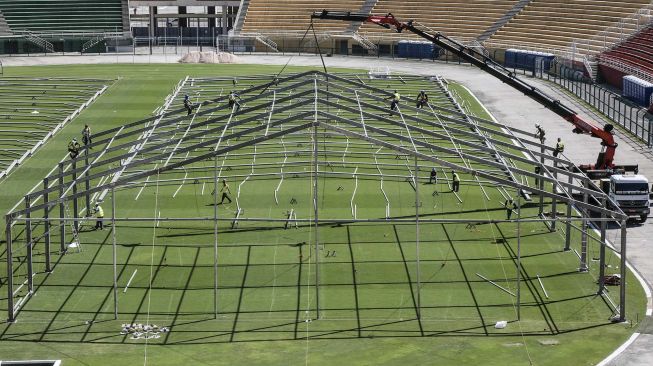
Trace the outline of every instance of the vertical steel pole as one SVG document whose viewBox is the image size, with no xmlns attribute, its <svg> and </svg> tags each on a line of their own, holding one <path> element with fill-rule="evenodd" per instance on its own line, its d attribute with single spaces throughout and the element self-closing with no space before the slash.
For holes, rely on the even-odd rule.
<svg viewBox="0 0 653 366">
<path fill-rule="evenodd" d="M 419 196 L 419 167 L 417 161 L 417 156 L 416 154 L 414 159 L 415 163 L 414 177 L 415 193 L 415 218 L 416 240 L 416 272 L 417 282 L 416 295 L 417 315 L 418 319 L 421 319 L 421 292 L 420 263 L 420 241 L 419 218 L 419 207 L 420 203 Z"/>
<path fill-rule="evenodd" d="M 581 255 L 579 269 L 580 272 L 584 272 L 588 271 L 587 251 L 588 241 L 588 232 L 587 234 L 588 226 L 588 219 L 585 213 L 581 212 L 582 217 L 581 226 Z M 583 201 L 586 205 L 588 202 L 588 193 L 584 191 L 583 196 Z M 588 185 L 586 181 L 583 181 L 583 187 L 588 189 Z"/>
<path fill-rule="evenodd" d="M 214 318 L 217 319 L 218 315 L 218 209 L 217 211 L 218 204 L 217 200 L 218 192 L 217 190 L 218 184 L 217 170 L 218 172 L 217 154 L 214 157 L 214 173 L 213 177 L 214 181 L 214 203 L 213 201 L 214 209 L 214 263 L 213 267 L 214 275 L 214 300 Z"/>
<path fill-rule="evenodd" d="M 518 194 L 517 201 L 517 247 L 517 317 L 517 321 L 521 319 L 520 305 L 521 305 L 521 261 L 521 227 L 520 223 L 521 215 L 521 194 Z"/>
<path fill-rule="evenodd" d="M 74 228 L 75 234 L 79 233 L 79 222 L 78 218 L 79 216 L 77 190 L 78 192 L 77 181 L 76 162 L 74 159 L 72 162 L 72 183 L 73 205 L 73 218 Z"/>
<path fill-rule="evenodd" d="M 626 267 L 626 255 L 627 243 L 626 245 L 627 233 L 626 228 L 627 220 L 622 218 L 621 225 L 621 243 L 620 274 L 621 278 L 620 289 L 620 298 L 619 321 L 624 322 L 626 319 L 626 274 L 627 276 Z"/>
<path fill-rule="evenodd" d="M 605 252 L 606 240 L 606 230 L 607 222 L 603 220 L 607 218 L 605 212 L 601 212 L 600 234 L 600 245 L 599 268 L 599 285 L 598 294 L 602 294 L 605 289 L 605 278 L 604 280 L 605 272 L 605 258 L 606 250 Z M 602 207 L 606 208 L 606 199 L 604 196 L 601 200 Z"/>
<path fill-rule="evenodd" d="M 551 232 L 556 231 L 557 211 L 557 200 L 555 196 L 552 197 L 551 216 L 552 220 L 551 223 L 550 228 Z M 552 193 L 555 195 L 557 192 L 556 187 L 557 189 L 557 171 L 554 171 L 553 174 L 554 182 L 552 185 Z"/>
<path fill-rule="evenodd" d="M 117 252 L 116 229 L 116 223 L 115 219 L 116 211 L 115 188 L 114 186 L 111 186 L 112 212 L 112 247 L 113 281 L 114 309 L 114 319 L 118 319 L 118 301 L 117 278 Z"/>
<path fill-rule="evenodd" d="M 567 205 L 566 215 L 567 217 L 565 231 L 565 244 L 564 251 L 569 251 L 571 243 L 571 223 L 572 209 L 572 205 L 568 200 Z M 573 183 L 573 178 L 570 172 L 568 177 L 568 181 L 569 185 L 568 193 L 571 198 L 573 191 L 571 184 Z"/>
<path fill-rule="evenodd" d="M 317 83 L 317 79 L 315 79 L 314 87 L 315 97 L 315 120 L 313 130 L 313 171 L 314 173 L 313 190 L 314 225 L 315 229 L 315 254 L 316 272 L 315 276 L 316 286 L 316 309 L 317 319 L 320 319 L 320 312 L 319 289 L 320 285 L 319 266 L 319 247 L 318 224 L 318 134 L 317 111 L 317 98 L 318 94 Z"/>
<path fill-rule="evenodd" d="M 44 190 L 43 194 L 45 207 L 44 210 L 44 235 L 45 267 L 45 271 L 50 274 L 51 270 L 51 255 L 50 257 L 51 241 L 50 227 L 49 214 L 50 208 L 48 204 L 49 202 L 49 195 L 48 191 L 49 182 L 48 178 L 44 178 L 43 184 Z"/>
<path fill-rule="evenodd" d="M 27 273 L 28 291 L 30 295 L 33 291 L 33 251 L 32 234 L 31 211 L 31 200 L 29 195 L 26 195 L 25 198 L 26 214 L 25 215 L 26 219 L 25 224 L 26 239 L 27 261 Z"/>
<path fill-rule="evenodd" d="M 6 250 L 7 272 L 7 310 L 8 314 L 7 321 L 12 323 L 15 319 L 14 315 L 13 279 L 13 260 L 12 237 L 12 219 L 10 215 L 6 215 Z"/>
<path fill-rule="evenodd" d="M 65 235 L 65 226 L 66 224 L 64 219 L 65 217 L 65 210 L 63 198 L 64 190 L 64 164 L 59 162 L 59 176 L 58 180 L 59 186 L 59 208 L 60 218 L 59 222 L 60 226 L 60 251 L 62 255 L 66 252 Z"/>
<path fill-rule="evenodd" d="M 91 211 L 90 200 L 90 185 L 89 172 L 90 174 L 88 155 L 88 147 L 86 147 L 85 150 L 85 188 L 86 193 L 85 196 L 86 211 L 86 215 L 89 216 Z"/>
<path fill-rule="evenodd" d="M 539 194 L 539 208 L 538 215 L 541 216 L 543 215 L 544 196 L 543 194 Z M 543 175 L 544 177 L 544 169 L 540 169 L 539 185 L 538 186 L 539 190 L 543 190 L 544 184 Z M 542 143 L 541 148 L 540 164 L 544 165 L 545 161 L 545 147 Z"/>
</svg>

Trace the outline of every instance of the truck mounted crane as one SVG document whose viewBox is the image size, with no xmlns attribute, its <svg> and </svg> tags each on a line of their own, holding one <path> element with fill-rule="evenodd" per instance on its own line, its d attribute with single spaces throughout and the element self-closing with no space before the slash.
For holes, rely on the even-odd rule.
<svg viewBox="0 0 653 366">
<path fill-rule="evenodd" d="M 649 214 L 649 200 L 648 181 L 645 176 L 637 175 L 638 169 L 637 165 L 614 165 L 614 158 L 617 146 L 612 133 L 614 127 L 610 124 L 600 127 L 582 118 L 578 113 L 544 92 L 520 79 L 511 71 L 485 55 L 456 41 L 439 32 L 433 33 L 427 32 L 415 26 L 413 21 L 401 22 L 391 13 L 384 15 L 372 15 L 348 12 L 323 10 L 312 14 L 310 19 L 335 20 L 372 23 L 388 29 L 393 29 L 397 32 L 408 31 L 431 42 L 435 45 L 452 53 L 516 89 L 533 99 L 574 125 L 573 133 L 586 134 L 601 140 L 602 149 L 598 156 L 595 164 L 580 165 L 580 169 L 592 179 L 601 179 L 601 187 L 622 209 L 626 214 L 639 217 L 643 222 Z M 634 172 L 635 176 L 627 176 L 623 174 L 628 171 Z"/>
</svg>

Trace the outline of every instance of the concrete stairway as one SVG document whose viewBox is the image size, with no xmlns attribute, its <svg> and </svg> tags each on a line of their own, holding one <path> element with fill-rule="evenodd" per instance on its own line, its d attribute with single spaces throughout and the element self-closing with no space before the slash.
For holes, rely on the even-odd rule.
<svg viewBox="0 0 653 366">
<path fill-rule="evenodd" d="M 246 16 L 250 0 L 242 0 L 236 16 L 235 22 L 232 30 L 233 34 L 240 34 L 243 28 L 244 23 Z"/>
<path fill-rule="evenodd" d="M 0 11 L 0 36 L 8 36 L 13 35 L 13 33 L 10 28 L 5 19 L 2 13 L 2 11 Z"/>
<path fill-rule="evenodd" d="M 372 11 L 378 0 L 366 0 L 361 7 L 361 8 L 358 13 L 366 14 L 370 15 Z M 347 34 L 352 34 L 357 32 L 361 26 L 363 22 L 352 22 L 349 26 L 346 31 Z"/>
<path fill-rule="evenodd" d="M 513 18 L 531 2 L 531 0 L 519 0 L 514 6 L 514 7 L 505 14 L 479 36 L 477 39 L 479 42 L 483 42 L 489 38 L 499 29 Z"/>
<path fill-rule="evenodd" d="M 130 21 L 129 4 L 128 0 L 122 0 L 122 19 L 123 27 L 122 31 L 125 32 L 130 32 Z"/>
</svg>

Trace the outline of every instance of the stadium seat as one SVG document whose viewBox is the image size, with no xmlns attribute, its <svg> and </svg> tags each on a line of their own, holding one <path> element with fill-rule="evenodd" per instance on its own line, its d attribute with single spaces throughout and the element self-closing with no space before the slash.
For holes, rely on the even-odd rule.
<svg viewBox="0 0 653 366">
<path fill-rule="evenodd" d="M 614 0 L 533 0 L 518 14 L 492 36 L 487 44 L 504 44 L 513 47 L 549 49 L 566 49 L 576 40 L 588 40 L 597 34 L 614 25 L 621 19 L 632 15 L 644 6 L 650 4 L 649 0 L 632 0 L 620 1 L 616 7 Z M 608 33 L 595 45 L 588 46 L 598 49 L 606 43 L 611 44 L 619 41 L 620 34 L 609 35 Z M 628 27 L 627 23 L 624 27 Z"/>
<path fill-rule="evenodd" d="M 598 56 L 598 61 L 601 66 L 602 75 L 607 82 L 616 87 L 621 88 L 621 79 L 624 75 L 636 73 L 641 77 L 647 77 L 653 80 L 653 27 L 648 27 L 623 42 L 618 44 L 609 50 L 603 53 Z"/>
<path fill-rule="evenodd" d="M 90 1 L 68 0 L 0 0 L 0 9 L 12 31 L 28 30 L 38 32 L 57 32 L 61 31 L 92 32 L 123 31 L 123 2 L 119 0 L 102 0 Z"/>
<path fill-rule="evenodd" d="M 473 2 L 458 0 L 428 1 L 409 0 L 378 0 L 372 12 L 380 15 L 391 13 L 403 21 L 413 20 L 417 23 L 420 23 L 436 32 L 440 32 L 459 39 L 475 39 L 511 9 L 518 2 L 514 0 L 482 0 Z M 413 34 L 392 33 L 372 24 L 363 24 L 359 32 L 370 38 L 378 37 L 389 38 L 402 38 L 418 39 Z"/>
<path fill-rule="evenodd" d="M 361 8 L 364 2 L 363 0 L 353 0 L 349 1 L 341 0 L 318 2 L 306 0 L 251 0 L 247 9 L 247 13 L 244 22 L 242 32 L 247 33 L 275 34 L 284 32 L 289 33 L 296 33 L 305 32 L 311 21 L 310 16 L 312 12 L 325 9 L 358 12 Z M 320 32 L 344 32 L 347 28 L 349 24 L 342 22 L 316 22 L 314 25 L 316 30 Z"/>
</svg>

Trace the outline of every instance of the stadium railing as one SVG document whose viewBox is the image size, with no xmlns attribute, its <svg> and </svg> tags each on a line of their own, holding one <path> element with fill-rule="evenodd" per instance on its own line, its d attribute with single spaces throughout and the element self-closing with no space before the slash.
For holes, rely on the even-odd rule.
<svg viewBox="0 0 653 366">
<path fill-rule="evenodd" d="M 647 110 L 623 97 L 618 93 L 603 86 L 594 83 L 581 71 L 575 70 L 561 63 L 555 63 L 549 72 L 534 74 L 538 78 L 549 81 L 570 92 L 608 118 L 631 133 L 649 147 L 653 147 L 653 116 Z"/>
</svg>

